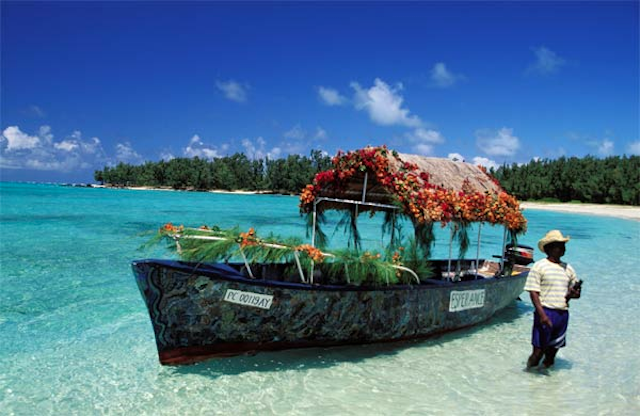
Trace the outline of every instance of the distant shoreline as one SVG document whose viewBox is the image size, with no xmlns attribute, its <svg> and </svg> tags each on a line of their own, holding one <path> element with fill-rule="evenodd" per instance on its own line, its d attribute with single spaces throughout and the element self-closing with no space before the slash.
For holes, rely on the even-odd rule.
<svg viewBox="0 0 640 416">
<path fill-rule="evenodd" d="M 100 185 L 94 185 L 91 187 L 99 187 L 113 189 L 141 190 L 152 191 L 172 191 L 195 192 L 203 192 L 225 194 L 248 195 L 271 195 L 275 194 L 280 195 L 287 195 L 289 194 L 266 190 L 264 191 L 230 190 L 217 189 L 209 190 L 201 190 L 189 189 L 179 190 L 168 187 L 132 186 L 119 187 Z"/>
<path fill-rule="evenodd" d="M 606 205 L 582 203 L 555 203 L 527 202 L 520 202 L 521 208 L 525 209 L 550 211 L 592 215 L 613 217 L 640 221 L 640 207 L 633 206 L 613 205 Z"/>
<path fill-rule="evenodd" d="M 613 205 L 581 203 L 555 203 L 533 202 L 524 201 L 520 203 L 521 208 L 528 210 L 539 210 L 591 215 L 603 216 L 640 221 L 640 207 L 634 206 Z M 208 190 L 203 192 L 226 194 L 246 195 L 263 194 L 281 194 L 273 191 L 252 191 L 236 190 L 232 191 L 219 189 L 221 190 Z M 140 190 L 167 191 L 174 191 L 174 188 L 164 188 L 141 186 L 136 187 L 123 187 L 119 189 Z M 103 187 L 117 189 L 117 187 L 106 186 L 102 185 L 93 185 L 93 187 Z M 189 192 L 194 190 L 185 190 Z"/>
</svg>

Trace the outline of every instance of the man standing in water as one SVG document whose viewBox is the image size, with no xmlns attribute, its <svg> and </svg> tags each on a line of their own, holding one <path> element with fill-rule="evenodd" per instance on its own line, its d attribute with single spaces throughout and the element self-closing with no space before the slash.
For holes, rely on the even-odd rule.
<svg viewBox="0 0 640 416">
<path fill-rule="evenodd" d="M 580 298 L 580 283 L 573 268 L 559 259 L 565 254 L 565 244 L 570 238 L 564 237 L 559 230 L 551 230 L 538 243 L 539 249 L 545 253 L 548 257 L 536 262 L 529 273 L 524 290 L 529 291 L 531 300 L 535 308 L 532 336 L 533 351 L 527 362 L 527 368 L 536 367 L 544 354 L 543 365 L 547 368 L 552 366 L 559 348 L 564 347 L 566 343 L 565 338 L 569 317 L 568 304 L 569 298 Z"/>
</svg>

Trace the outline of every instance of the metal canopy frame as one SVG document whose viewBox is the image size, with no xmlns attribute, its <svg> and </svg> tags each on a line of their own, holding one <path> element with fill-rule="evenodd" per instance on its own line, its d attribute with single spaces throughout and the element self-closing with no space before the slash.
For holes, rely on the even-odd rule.
<svg viewBox="0 0 640 416">
<path fill-rule="evenodd" d="M 347 205 L 355 205 L 356 209 L 356 218 L 357 220 L 359 206 L 368 206 L 391 210 L 395 214 L 399 208 L 393 205 L 371 202 L 367 202 L 366 198 L 368 179 L 368 172 L 365 172 L 364 181 L 361 200 L 346 199 L 327 197 L 319 197 L 314 200 L 313 205 L 313 222 L 311 244 L 315 248 L 317 220 L 317 205 L 322 202 L 330 202 L 343 203 Z M 478 228 L 477 246 L 475 262 L 476 274 L 476 280 L 478 277 L 478 270 L 480 266 L 479 262 L 480 258 L 481 232 L 483 223 L 480 221 Z M 453 238 L 455 232 L 452 226 L 451 231 L 451 237 L 449 243 L 449 255 L 447 271 L 447 279 L 454 279 L 451 275 L 451 266 Z M 507 228 L 505 225 L 502 244 L 503 254 L 506 249 Z M 501 255 L 500 265 L 500 269 L 504 270 L 504 255 Z M 395 223 L 395 215 L 394 220 Z M 393 241 L 393 233 L 392 238 Z"/>
</svg>

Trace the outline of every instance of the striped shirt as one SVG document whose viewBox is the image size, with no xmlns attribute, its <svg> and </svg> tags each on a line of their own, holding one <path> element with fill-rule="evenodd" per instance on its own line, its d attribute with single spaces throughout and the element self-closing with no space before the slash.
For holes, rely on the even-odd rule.
<svg viewBox="0 0 640 416">
<path fill-rule="evenodd" d="M 545 258 L 538 261 L 534 264 L 529 273 L 524 289 L 526 291 L 540 293 L 540 300 L 543 307 L 561 310 L 568 310 L 568 305 L 565 296 L 569 288 L 577 279 L 575 271 L 570 265 L 562 262 L 560 264 L 554 263 Z"/>
</svg>

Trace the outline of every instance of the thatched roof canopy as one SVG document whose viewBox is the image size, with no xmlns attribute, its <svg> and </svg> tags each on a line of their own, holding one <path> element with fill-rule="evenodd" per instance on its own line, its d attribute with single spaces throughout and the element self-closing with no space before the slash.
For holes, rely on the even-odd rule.
<svg viewBox="0 0 640 416">
<path fill-rule="evenodd" d="M 466 191 L 488 192 L 496 194 L 502 191 L 497 182 L 478 166 L 464 162 L 441 158 L 427 157 L 409 154 L 397 153 L 398 157 L 390 157 L 390 167 L 392 171 L 398 171 L 402 162 L 408 162 L 416 165 L 419 172 L 426 172 L 429 176 L 429 183 L 433 184 L 452 191 Z"/>
<path fill-rule="evenodd" d="M 318 203 L 315 210 L 339 209 L 352 210 L 353 206 L 334 199 L 359 201 L 358 212 L 389 209 L 378 205 L 366 205 L 370 203 L 397 207 L 416 223 L 457 221 L 466 223 L 476 221 L 506 224 L 512 231 L 523 231 L 526 226 L 526 221 L 520 211 L 517 200 L 504 192 L 496 180 L 479 167 L 463 162 L 398 153 L 383 147 L 366 148 L 346 153 L 339 153 L 333 160 L 334 168 L 316 175 L 315 180 L 302 191 L 300 207 L 303 212 L 312 212 L 314 203 Z"/>
</svg>

